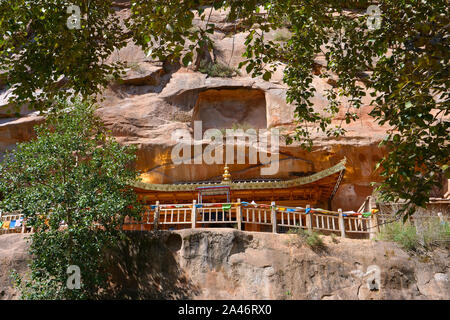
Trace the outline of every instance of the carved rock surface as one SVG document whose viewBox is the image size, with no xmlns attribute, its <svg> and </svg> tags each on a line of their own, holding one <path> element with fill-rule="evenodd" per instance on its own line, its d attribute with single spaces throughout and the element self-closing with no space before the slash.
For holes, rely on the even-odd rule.
<svg viewBox="0 0 450 320">
<path fill-rule="evenodd" d="M 131 232 L 129 240 L 120 244 L 110 256 L 112 280 L 111 290 L 107 293 L 114 298 L 153 299 L 369 299 L 450 299 L 448 251 L 436 250 L 427 258 L 411 256 L 392 243 L 336 238 L 334 243 L 330 237 L 322 236 L 326 246 L 321 250 L 314 250 L 298 241 L 298 236 L 294 235 L 250 232 L 243 232 L 233 229 L 215 229 L 197 230 L 186 229 L 174 232 Z M 22 234 L 0 235 L 0 270 L 15 268 L 21 273 L 25 273 L 27 257 L 25 250 L 27 246 Z M 5 299 L 18 298 L 17 293 L 11 286 L 6 273 L 0 274 L 0 291 Z M 367 282 L 371 276 L 367 273 L 374 265 L 380 268 L 379 290 L 370 290 Z"/>
</svg>

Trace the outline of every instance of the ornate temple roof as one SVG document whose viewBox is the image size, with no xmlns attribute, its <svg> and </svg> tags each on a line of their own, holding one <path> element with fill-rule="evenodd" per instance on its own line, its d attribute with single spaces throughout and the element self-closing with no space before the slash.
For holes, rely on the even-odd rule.
<svg viewBox="0 0 450 320">
<path fill-rule="evenodd" d="M 246 190 L 269 189 L 280 189 L 291 188 L 312 183 L 337 173 L 342 173 L 339 177 L 338 182 L 335 187 L 336 190 L 342 177 L 342 174 L 345 169 L 346 158 L 345 158 L 334 166 L 308 176 L 295 178 L 295 179 L 275 181 L 273 179 L 269 180 L 260 179 L 247 181 L 232 181 L 226 184 L 233 190 Z M 141 182 L 135 182 L 132 186 L 137 189 L 148 191 L 167 192 L 195 192 L 196 188 L 208 186 L 219 186 L 224 184 L 221 182 L 198 182 L 178 184 L 153 184 Z"/>
</svg>

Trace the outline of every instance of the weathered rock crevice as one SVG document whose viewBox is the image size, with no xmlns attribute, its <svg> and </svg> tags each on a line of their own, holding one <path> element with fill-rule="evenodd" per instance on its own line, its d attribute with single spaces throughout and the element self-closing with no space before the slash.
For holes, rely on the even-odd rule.
<svg viewBox="0 0 450 320">
<path fill-rule="evenodd" d="M 205 130 L 213 128 L 221 129 L 231 128 L 247 130 L 248 129 L 267 129 L 267 111 L 264 91 L 255 89 L 236 89 L 232 90 L 228 89 L 221 90 L 211 89 L 200 93 L 194 107 L 193 116 L 193 121 L 202 121 L 202 129 Z"/>
</svg>

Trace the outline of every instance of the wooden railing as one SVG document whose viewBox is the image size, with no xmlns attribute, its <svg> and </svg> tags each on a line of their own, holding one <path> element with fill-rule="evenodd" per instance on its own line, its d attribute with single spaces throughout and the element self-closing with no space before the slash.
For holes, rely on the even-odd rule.
<svg viewBox="0 0 450 320">
<path fill-rule="evenodd" d="M 312 216 L 312 229 L 327 231 L 340 232 L 339 223 L 339 216 L 324 214 L 312 213 L 311 218 Z"/>
<path fill-rule="evenodd" d="M 263 225 L 272 225 L 272 211 L 269 207 L 269 209 L 265 208 L 253 208 L 245 207 L 243 208 L 242 209 L 242 222 L 250 224 Z"/>
<path fill-rule="evenodd" d="M 237 223 L 237 207 L 230 206 L 230 209 L 226 208 L 218 207 L 223 205 L 219 203 L 215 204 L 211 204 L 211 206 L 205 207 L 200 207 L 196 209 L 198 214 L 198 219 L 195 221 L 201 224 L 206 224 L 204 223 L 213 224 Z"/>
<path fill-rule="evenodd" d="M 188 208 L 173 208 L 169 209 L 160 209 L 159 214 L 159 223 L 162 224 L 170 225 L 177 224 L 190 224 L 191 222 L 191 215 L 192 209 Z"/>
<path fill-rule="evenodd" d="M 271 205 L 263 204 L 252 204 L 238 200 L 234 203 L 211 203 L 197 204 L 195 200 L 189 204 L 159 204 L 151 205 L 141 221 L 126 220 L 126 225 L 141 225 L 133 230 L 152 230 L 172 228 L 176 226 L 184 228 L 200 228 L 211 227 L 219 225 L 233 227 L 242 230 L 243 224 L 248 225 L 271 226 L 272 232 L 277 233 L 290 228 L 299 228 L 339 234 L 343 237 L 360 234 L 373 238 L 378 230 L 377 214 L 372 214 L 365 218 L 361 212 L 342 212 L 341 208 L 338 212 L 315 208 L 311 208 L 308 204 L 305 208 L 295 207 L 277 206 L 273 201 Z"/>
<path fill-rule="evenodd" d="M 354 234 L 367 235 L 372 239 L 378 230 L 378 224 L 386 219 L 383 215 L 380 222 L 377 215 L 373 214 L 369 217 L 363 217 L 361 213 L 343 212 L 340 208 L 337 212 L 322 209 L 312 208 L 308 205 L 304 208 L 300 207 L 293 207 L 277 206 L 273 201 L 271 205 L 263 204 L 250 204 L 246 202 L 242 202 L 238 199 L 236 203 L 213 203 L 197 204 L 195 200 L 189 204 L 161 204 L 157 203 L 148 207 L 141 220 L 137 221 L 129 218 L 126 219 L 124 229 L 129 230 L 154 230 L 167 228 L 201 228 L 217 226 L 223 226 L 234 227 L 242 231 L 243 224 L 248 225 L 264 226 L 263 230 L 267 232 L 267 227 L 271 228 L 273 233 L 283 232 L 287 229 L 298 228 L 339 234 L 343 237 Z M 20 227 L 8 228 L 0 228 L 0 233 L 27 232 L 27 227 L 22 214 L 4 214 L 0 217 L 0 221 L 11 223 L 10 221 L 21 221 Z"/>
<path fill-rule="evenodd" d="M 355 217 L 347 217 L 344 219 L 346 223 L 346 232 L 361 233 L 370 233 L 370 229 L 372 228 L 371 221 L 372 223 L 372 218 L 363 218 L 362 216 L 359 216 Z"/>
<path fill-rule="evenodd" d="M 366 234 L 373 239 L 378 229 L 377 227 L 376 216 L 374 213 L 371 217 L 364 217 L 361 215 L 352 215 L 353 213 L 343 213 L 341 209 L 336 212 L 320 209 L 310 208 L 308 205 L 304 212 L 280 212 L 281 218 L 277 218 L 277 222 L 281 220 L 281 222 L 277 225 L 290 228 L 301 228 L 305 229 L 339 233 L 342 237 L 346 237 L 346 234 Z"/>
<path fill-rule="evenodd" d="M 19 213 L 8 213 L 4 214 L 0 214 L 0 220 L 1 224 L 0 229 L 0 234 L 13 233 L 25 233 L 30 228 L 27 228 L 25 219 L 24 218 L 23 214 Z M 14 223 L 13 227 L 12 223 Z"/>
</svg>

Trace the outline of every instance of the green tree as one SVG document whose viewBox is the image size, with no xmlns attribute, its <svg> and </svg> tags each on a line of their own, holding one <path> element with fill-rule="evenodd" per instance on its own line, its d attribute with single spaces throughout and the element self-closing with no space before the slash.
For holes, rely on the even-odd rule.
<svg viewBox="0 0 450 320">
<path fill-rule="evenodd" d="M 113 52 L 125 46 L 127 37 L 123 30 L 118 16 L 114 12 L 111 0 L 1 0 L 0 5 L 0 73 L 6 73 L 6 84 L 14 91 L 11 100 L 17 108 L 28 103 L 36 110 L 45 110 L 51 107 L 55 101 L 80 96 L 84 98 L 95 97 L 108 82 L 112 74 L 116 79 L 126 64 L 106 60 Z M 80 9 L 80 29 L 69 29 L 66 23 L 73 12 L 67 12 L 70 5 L 77 5 Z"/>
<path fill-rule="evenodd" d="M 21 211 L 27 219 L 27 225 L 36 228 L 31 237 L 30 253 L 33 257 L 31 265 L 31 275 L 29 279 L 18 280 L 24 299 L 75 299 L 96 298 L 102 288 L 107 286 L 108 273 L 103 261 L 105 250 L 113 246 L 125 235 L 121 232 L 125 216 L 139 218 L 140 206 L 136 199 L 136 195 L 129 185 L 138 178 L 133 166 L 135 151 L 133 147 L 122 146 L 106 135 L 99 121 L 94 115 L 94 108 L 87 104 L 76 103 L 72 105 L 64 104 L 58 113 L 50 115 L 46 123 L 36 128 L 37 137 L 29 142 L 18 144 L 16 150 L 7 154 L 0 166 L 0 188 L 2 195 L 1 209 L 5 211 Z M 70 290 L 65 286 L 68 278 L 67 269 L 70 265 L 79 266 L 81 273 L 81 289 Z"/>
<path fill-rule="evenodd" d="M 113 48 L 121 48 L 126 40 L 133 40 L 156 59 L 181 61 L 186 66 L 193 61 L 194 55 L 211 46 L 215 25 L 210 22 L 208 7 L 228 9 L 228 21 L 240 20 L 240 25 L 249 31 L 245 44 L 247 48 L 242 65 L 251 74 L 268 80 L 281 61 L 285 65 L 284 80 L 289 88 L 286 100 L 296 106 L 295 113 L 298 123 L 297 131 L 287 141 L 298 140 L 306 149 L 312 146 L 312 130 L 323 131 L 332 136 L 344 135 L 345 131 L 341 125 L 332 126 L 331 121 L 338 111 L 339 99 L 344 97 L 348 99 L 344 122 L 349 123 L 358 119 L 358 110 L 369 92 L 373 99 L 371 115 L 375 123 L 389 125 L 390 129 L 384 142 L 389 154 L 380 162 L 381 174 L 385 179 L 378 189 L 387 201 L 405 199 L 412 205 L 424 206 L 433 187 L 440 184 L 442 173 L 447 172 L 450 163 L 449 78 L 449 6 L 446 0 L 423 1 L 415 0 L 346 1 L 338 0 L 185 0 L 181 2 L 176 0 L 131 0 L 131 14 L 124 22 L 127 28 L 118 28 L 107 22 L 114 18 L 111 1 L 90 1 L 89 8 L 83 0 L 71 1 L 81 6 L 83 18 L 82 25 L 110 38 L 105 42 L 92 37 L 97 33 L 84 30 L 67 30 L 66 25 L 65 1 L 46 1 L 4 0 L 0 10 L 0 63 L 9 75 L 8 82 L 15 91 L 17 101 L 33 100 L 36 96 L 35 89 L 41 89 L 43 98 L 60 95 L 54 84 L 59 75 L 69 79 L 65 87 L 85 96 L 97 92 L 104 83 L 109 66 L 103 61 Z M 317 54 L 323 54 L 326 64 L 321 76 L 327 78 L 331 72 L 336 76 L 335 87 L 327 92 L 328 104 L 323 113 L 315 110 L 311 101 L 316 91 L 313 84 L 313 71 Z M 372 4 L 377 5 L 381 13 L 381 28 L 369 29 L 366 9 Z M 291 36 L 282 43 L 264 39 L 268 31 L 286 28 Z M 203 23 L 200 27 L 194 27 L 195 13 Z M 81 58 L 73 61 L 72 56 Z M 89 53 L 82 53 L 87 48 Z"/>
</svg>

